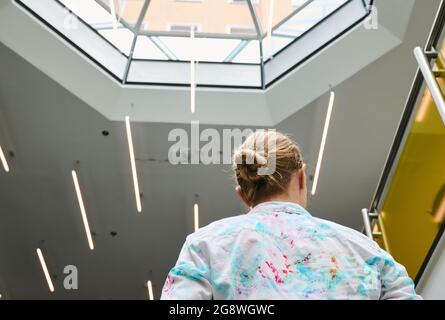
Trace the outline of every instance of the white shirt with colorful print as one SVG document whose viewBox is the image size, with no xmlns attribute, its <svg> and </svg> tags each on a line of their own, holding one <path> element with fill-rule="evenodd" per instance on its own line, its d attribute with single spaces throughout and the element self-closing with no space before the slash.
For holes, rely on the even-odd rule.
<svg viewBox="0 0 445 320">
<path fill-rule="evenodd" d="M 306 210 L 297 204 L 284 202 L 267 202 L 256 206 L 247 214 L 217 221 L 188 236 L 175 267 L 170 271 L 163 289 L 162 298 L 179 300 L 212 299 L 218 300 L 233 299 L 239 300 L 246 299 L 264 300 L 297 299 L 422 299 L 415 291 L 413 282 L 402 265 L 398 264 L 391 256 L 363 234 L 343 226 L 311 216 Z"/>
</svg>

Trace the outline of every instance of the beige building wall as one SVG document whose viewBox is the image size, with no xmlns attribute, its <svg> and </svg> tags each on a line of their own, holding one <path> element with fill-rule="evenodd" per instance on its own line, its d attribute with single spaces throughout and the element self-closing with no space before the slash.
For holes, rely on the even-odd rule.
<svg viewBox="0 0 445 320">
<path fill-rule="evenodd" d="M 247 2 L 234 0 L 151 0 L 149 8 L 143 24 L 144 29 L 150 31 L 171 31 L 172 27 L 175 28 L 186 27 L 192 25 L 196 26 L 199 32 L 219 34 L 227 34 L 233 32 L 241 32 L 245 34 L 255 34 L 255 27 L 249 9 Z M 275 25 L 291 14 L 304 1 L 300 0 L 274 0 L 274 11 L 273 24 Z M 134 23 L 137 19 L 144 0 L 127 0 L 123 9 L 119 8 L 119 4 L 124 2 L 115 0 L 116 11 L 121 12 L 124 19 L 128 22 Z M 260 21 L 264 32 L 266 32 L 269 19 L 270 5 L 270 0 L 253 0 Z M 113 0 L 107 0 L 109 5 Z"/>
</svg>

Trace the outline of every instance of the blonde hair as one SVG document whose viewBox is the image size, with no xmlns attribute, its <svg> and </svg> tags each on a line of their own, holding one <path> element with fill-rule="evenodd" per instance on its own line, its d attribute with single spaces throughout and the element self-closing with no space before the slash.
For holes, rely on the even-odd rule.
<svg viewBox="0 0 445 320">
<path fill-rule="evenodd" d="M 281 133 L 273 131 L 261 131 L 252 134 L 246 140 L 234 153 L 233 162 L 233 169 L 235 173 L 236 179 L 246 199 L 251 205 L 258 202 L 261 199 L 285 192 L 287 191 L 291 179 L 291 175 L 295 172 L 301 170 L 303 166 L 303 159 L 298 145 L 287 136 Z M 274 170 L 268 174 L 260 174 L 273 162 Z"/>
</svg>

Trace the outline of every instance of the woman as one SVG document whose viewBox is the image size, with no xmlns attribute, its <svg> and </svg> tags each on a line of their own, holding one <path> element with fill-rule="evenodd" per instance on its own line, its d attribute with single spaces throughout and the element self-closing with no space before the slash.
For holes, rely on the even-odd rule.
<svg viewBox="0 0 445 320">
<path fill-rule="evenodd" d="M 375 243 L 360 233 L 348 228 L 311 216 L 305 209 L 307 202 L 307 189 L 305 167 L 299 147 L 285 135 L 273 132 L 263 132 L 252 134 L 235 153 L 233 166 L 238 184 L 236 191 L 242 201 L 252 210 L 247 214 L 217 221 L 187 237 L 176 266 L 170 271 L 163 290 L 162 299 L 421 299 L 414 290 L 414 286 L 405 269 Z"/>
</svg>

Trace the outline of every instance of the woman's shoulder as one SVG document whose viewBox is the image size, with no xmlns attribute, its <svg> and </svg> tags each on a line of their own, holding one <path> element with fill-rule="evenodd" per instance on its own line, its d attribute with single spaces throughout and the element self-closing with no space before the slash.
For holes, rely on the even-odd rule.
<svg viewBox="0 0 445 320">
<path fill-rule="evenodd" d="M 252 216 L 247 214 L 238 215 L 222 219 L 213 222 L 208 225 L 201 228 L 187 237 L 188 241 L 190 242 L 213 241 L 218 239 L 218 238 L 235 236 L 243 229 L 250 224 L 254 222 Z"/>
<path fill-rule="evenodd" d="M 352 228 L 331 221 L 318 218 L 314 218 L 317 222 L 317 223 L 321 228 L 330 229 L 337 233 L 337 235 L 345 241 L 357 249 L 361 249 L 365 253 L 372 255 L 378 255 L 382 253 L 381 249 L 376 242 L 372 240 L 362 233 Z"/>
</svg>

